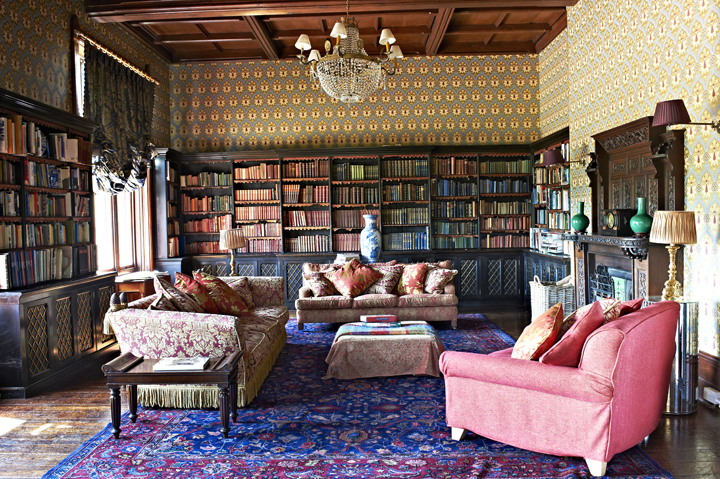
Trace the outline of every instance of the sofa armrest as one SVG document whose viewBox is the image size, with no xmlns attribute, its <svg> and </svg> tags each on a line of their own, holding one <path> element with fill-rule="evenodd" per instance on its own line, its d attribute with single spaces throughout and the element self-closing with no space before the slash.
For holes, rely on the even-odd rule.
<svg viewBox="0 0 720 479">
<path fill-rule="evenodd" d="M 446 351 L 440 356 L 440 368 L 447 380 L 454 377 L 463 378 L 539 392 L 593 402 L 607 402 L 612 399 L 613 387 L 610 380 L 601 376 L 574 368 L 548 365 L 535 361 L 515 359 L 501 355 L 488 355 L 462 352 Z"/>
<path fill-rule="evenodd" d="M 300 288 L 299 293 L 299 298 L 312 298 L 314 295 L 310 287 L 302 287 Z"/>
<path fill-rule="evenodd" d="M 456 294 L 456 290 L 455 285 L 451 282 L 450 282 L 445 285 L 444 289 L 443 294 L 455 295 Z"/>
</svg>

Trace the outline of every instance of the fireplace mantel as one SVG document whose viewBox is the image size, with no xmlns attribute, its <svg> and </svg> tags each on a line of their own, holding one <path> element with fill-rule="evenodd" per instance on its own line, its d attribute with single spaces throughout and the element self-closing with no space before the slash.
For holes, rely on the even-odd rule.
<svg viewBox="0 0 720 479">
<path fill-rule="evenodd" d="M 650 242 L 647 237 L 642 238 L 630 237 L 617 237 L 580 234 L 575 233 L 573 234 L 567 234 L 563 235 L 563 240 L 574 242 L 578 250 L 586 250 L 588 244 L 601 244 L 619 247 L 622 251 L 624 255 L 631 259 L 638 259 L 643 260 L 647 259 Z"/>
</svg>

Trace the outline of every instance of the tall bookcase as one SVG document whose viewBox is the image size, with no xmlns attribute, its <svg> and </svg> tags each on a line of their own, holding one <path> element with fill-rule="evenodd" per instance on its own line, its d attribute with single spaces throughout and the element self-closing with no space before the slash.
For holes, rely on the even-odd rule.
<svg viewBox="0 0 720 479">
<path fill-rule="evenodd" d="M 280 186 L 280 166 L 278 158 L 264 158 L 262 159 L 234 159 L 234 209 L 235 227 L 243 229 L 247 245 L 241 252 L 248 253 L 282 253 L 281 191 Z"/>
<path fill-rule="evenodd" d="M 375 156 L 362 157 L 348 156 L 337 156 L 332 158 L 331 201 L 331 220 L 333 235 L 332 241 L 333 251 L 338 252 L 360 252 L 360 232 L 364 227 L 363 215 L 370 214 L 379 215 L 381 199 L 379 158 Z"/>
<path fill-rule="evenodd" d="M 428 193 L 429 187 L 429 156 L 425 155 L 392 155 L 382 156 L 380 160 L 382 187 L 384 195 L 379 219 L 383 251 L 421 251 L 430 249 L 430 202 Z M 410 198 L 426 198 L 414 200 Z"/>
</svg>

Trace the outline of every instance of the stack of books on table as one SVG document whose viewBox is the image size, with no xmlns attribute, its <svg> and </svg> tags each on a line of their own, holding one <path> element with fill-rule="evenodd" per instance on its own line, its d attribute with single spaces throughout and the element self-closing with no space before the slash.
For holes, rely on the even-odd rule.
<svg viewBox="0 0 720 479">
<path fill-rule="evenodd" d="M 334 262 L 336 264 L 344 264 L 351 261 L 354 259 L 360 261 L 360 255 L 356 253 L 338 253 Z"/>
<path fill-rule="evenodd" d="M 373 327 L 392 327 L 401 325 L 396 315 L 361 315 L 360 319 L 364 326 Z"/>
</svg>

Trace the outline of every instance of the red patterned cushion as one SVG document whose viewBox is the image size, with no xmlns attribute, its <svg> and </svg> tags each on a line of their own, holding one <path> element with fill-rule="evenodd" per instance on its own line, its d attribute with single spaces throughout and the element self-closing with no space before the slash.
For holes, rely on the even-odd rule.
<svg viewBox="0 0 720 479">
<path fill-rule="evenodd" d="M 563 314 L 562 303 L 558 303 L 539 316 L 528 326 L 524 330 L 518 339 L 513 349 L 511 357 L 517 359 L 536 360 L 546 352 L 554 343 L 558 335 L 562 322 Z"/>
<path fill-rule="evenodd" d="M 620 316 L 620 301 L 613 298 L 606 298 L 595 302 L 601 303 L 605 324 L 616 319 Z M 589 312 L 593 304 L 589 304 L 582 307 L 565 317 L 563 321 L 558 339 L 562 338 L 577 320 L 579 320 Z"/>
<path fill-rule="evenodd" d="M 453 278 L 459 271 L 455 270 L 447 269 L 430 264 L 428 268 L 424 286 L 424 292 L 434 294 L 441 294 L 444 292 L 444 288 L 447 283 L 451 282 Z"/>
<path fill-rule="evenodd" d="M 308 263 L 303 263 L 303 287 L 310 287 L 308 281 L 304 278 L 304 274 L 308 274 L 314 272 L 333 272 L 339 269 L 344 265 L 340 264 L 330 264 L 322 263 L 324 264 Z"/>
<path fill-rule="evenodd" d="M 580 361 L 580 358 L 585 341 L 590 334 L 603 324 L 604 320 L 602 306 L 600 302 L 595 302 L 591 306 L 588 312 L 576 321 L 563 337 L 559 340 L 545 353 L 540 358 L 540 362 L 551 365 L 573 367 L 577 367 Z"/>
<path fill-rule="evenodd" d="M 403 269 L 403 265 L 379 265 L 375 263 L 368 266 L 382 274 L 382 277 L 369 287 L 363 294 L 391 294 L 402 274 Z"/>
<path fill-rule="evenodd" d="M 205 286 L 191 277 L 180 273 L 175 273 L 175 287 L 191 297 L 208 313 L 215 314 L 219 313 L 218 309 Z"/>
<path fill-rule="evenodd" d="M 338 293 L 331 281 L 325 277 L 324 273 L 320 272 L 312 272 L 310 273 L 304 273 L 303 277 L 311 291 L 312 289 L 314 297 L 321 297 L 335 295 Z"/>
<path fill-rule="evenodd" d="M 219 313 L 227 315 L 238 316 L 248 311 L 247 307 L 240 297 L 223 281 L 217 278 L 200 271 L 193 272 L 193 278 L 207 288 L 209 294 L 217 307 Z"/>
<path fill-rule="evenodd" d="M 645 298 L 637 298 L 639 299 L 630 300 L 623 302 L 619 306 L 619 316 L 623 316 L 639 310 L 641 309 Z"/>
<path fill-rule="evenodd" d="M 164 311 L 177 311 L 177 310 L 171 301 L 166 297 L 162 295 L 158 295 L 158 296 L 150 305 L 147 309 L 149 310 Z"/>
<path fill-rule="evenodd" d="M 252 292 L 250 286 L 248 277 L 242 277 L 235 280 L 228 281 L 227 283 L 230 287 L 242 300 L 248 309 L 255 309 L 255 304 L 252 296 Z"/>
<path fill-rule="evenodd" d="M 416 264 L 409 264 L 404 266 L 403 272 L 397 286 L 397 291 L 400 296 L 411 294 L 422 294 L 424 291 L 425 278 L 428 270 L 428 265 L 425 263 L 420 263 Z"/>
<path fill-rule="evenodd" d="M 330 280 L 339 293 L 347 297 L 354 297 L 359 295 L 371 285 L 383 276 L 380 272 L 362 264 L 356 260 L 353 260 L 336 271 L 331 273 L 324 273 L 326 277 Z"/>
<path fill-rule="evenodd" d="M 155 276 L 154 281 L 154 286 L 157 293 L 169 300 L 177 310 L 182 312 L 205 313 L 205 311 L 192 297 L 177 289 L 167 282 Z"/>
</svg>

